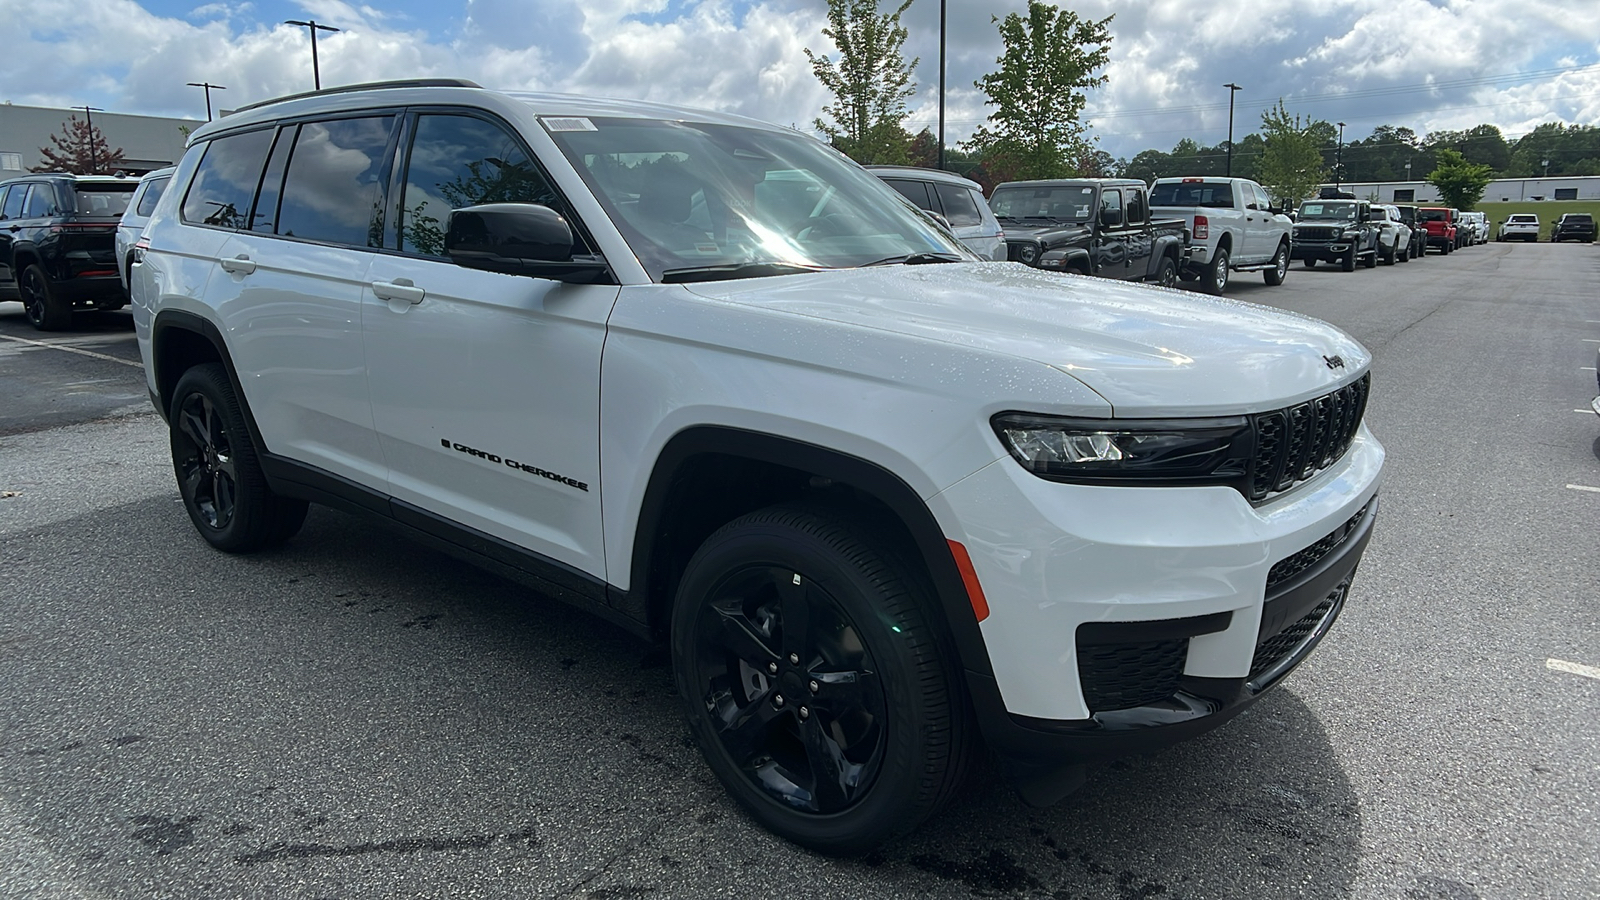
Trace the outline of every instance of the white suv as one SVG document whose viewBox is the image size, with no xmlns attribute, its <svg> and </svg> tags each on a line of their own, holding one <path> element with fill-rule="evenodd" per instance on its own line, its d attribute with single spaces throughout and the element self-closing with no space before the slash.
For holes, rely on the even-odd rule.
<svg viewBox="0 0 1600 900">
<path fill-rule="evenodd" d="M 1540 230 L 1540 222 L 1538 216 L 1534 214 L 1513 214 L 1501 223 L 1497 231 L 1496 240 L 1502 242 L 1512 239 L 1518 239 L 1529 242 L 1537 241 Z"/>
<path fill-rule="evenodd" d="M 1384 451 L 1363 425 L 1371 355 L 1346 333 L 1314 319 L 1232 301 L 979 261 L 870 174 L 803 134 L 730 115 L 640 103 L 487 91 L 465 82 L 409 82 L 330 90 L 250 107 L 199 129 L 142 237 L 132 278 L 137 332 L 154 404 L 167 418 L 180 495 L 200 535 L 221 550 L 242 553 L 289 540 L 314 500 L 388 522 L 421 541 L 537 585 L 669 647 L 690 730 L 715 774 L 755 819 L 790 839 L 831 853 L 859 852 L 915 827 L 951 797 L 983 739 L 1028 802 L 1053 803 L 1081 783 L 1087 765 L 1194 736 L 1231 718 L 1310 654 L 1339 614 L 1374 521 Z"/>
</svg>

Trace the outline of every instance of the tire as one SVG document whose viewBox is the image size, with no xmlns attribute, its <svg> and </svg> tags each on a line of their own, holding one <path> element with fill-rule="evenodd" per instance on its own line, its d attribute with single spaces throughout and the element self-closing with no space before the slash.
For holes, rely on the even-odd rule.
<svg viewBox="0 0 1600 900">
<path fill-rule="evenodd" d="M 1162 287 L 1174 288 L 1178 283 L 1178 275 L 1176 261 L 1170 256 L 1164 255 L 1159 261 L 1154 281 Z"/>
<path fill-rule="evenodd" d="M 72 323 L 71 304 L 60 298 L 44 269 L 35 263 L 25 268 L 18 282 L 19 298 L 23 303 L 26 316 L 35 329 L 42 331 L 55 331 L 67 329 Z"/>
<path fill-rule="evenodd" d="M 1382 255 L 1381 262 L 1386 265 L 1394 265 L 1397 261 L 1397 251 L 1391 247 L 1390 250 Z M 1379 260 L 1377 251 L 1374 252 L 1374 266 Z"/>
<path fill-rule="evenodd" d="M 1304 266 L 1307 268 L 1315 268 L 1318 259 L 1311 257 L 1304 258 Z"/>
<path fill-rule="evenodd" d="M 211 363 L 189 368 L 177 382 L 169 415 L 169 432 L 174 469 L 183 503 L 200 535 L 215 548 L 229 553 L 248 553 L 280 544 L 297 534 L 307 514 L 307 502 L 276 496 L 268 487 L 246 425 L 242 407 L 221 364 Z"/>
<path fill-rule="evenodd" d="M 1207 293 L 1220 296 L 1225 290 L 1228 284 L 1230 271 L 1229 267 L 1230 259 L 1228 249 L 1218 246 L 1213 259 L 1203 275 L 1202 288 Z"/>
<path fill-rule="evenodd" d="M 1410 247 L 1409 243 L 1405 250 L 1399 252 L 1398 262 L 1403 263 L 1409 262 L 1410 258 Z"/>
<path fill-rule="evenodd" d="M 1361 262 L 1367 269 L 1376 268 L 1379 262 L 1380 247 L 1375 247 L 1369 256 L 1365 257 Z"/>
<path fill-rule="evenodd" d="M 913 829 L 947 803 L 965 779 L 974 744 L 970 715 L 942 626 L 917 574 L 871 537 L 882 532 L 848 513 L 786 504 L 751 513 L 725 525 L 704 542 L 687 565 L 672 613 L 671 642 L 674 674 L 692 736 L 725 788 L 759 824 L 796 843 L 830 855 L 858 855 Z M 801 621 L 800 629 L 787 629 L 784 620 Z"/>
<path fill-rule="evenodd" d="M 1356 268 L 1357 258 L 1356 249 L 1352 246 L 1341 261 L 1341 266 L 1344 272 L 1353 272 Z"/>
<path fill-rule="evenodd" d="M 1272 267 L 1264 270 L 1264 279 L 1266 284 L 1270 286 L 1278 286 L 1282 284 L 1289 268 L 1289 247 L 1281 242 L 1272 261 Z"/>
</svg>

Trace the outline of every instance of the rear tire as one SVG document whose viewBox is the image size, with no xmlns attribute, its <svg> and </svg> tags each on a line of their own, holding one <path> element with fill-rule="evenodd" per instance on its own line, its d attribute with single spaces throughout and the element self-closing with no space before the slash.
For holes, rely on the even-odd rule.
<svg viewBox="0 0 1600 900">
<path fill-rule="evenodd" d="M 964 780 L 974 745 L 970 717 L 948 640 L 918 573 L 877 542 L 878 529 L 847 512 L 783 504 L 749 514 L 723 526 L 702 544 L 685 569 L 672 613 L 671 644 L 674 672 L 692 736 L 725 788 L 759 824 L 796 843 L 827 854 L 858 855 L 913 829 L 947 803 Z"/>
<path fill-rule="evenodd" d="M 1211 263 L 1204 274 L 1203 289 L 1208 293 L 1215 295 L 1221 295 L 1228 286 L 1230 257 L 1227 248 L 1219 246 Z"/>
<path fill-rule="evenodd" d="M 307 501 L 284 498 L 271 491 L 262 472 L 240 404 L 225 370 L 218 362 L 191 367 L 177 382 L 168 419 L 172 458 L 182 500 L 197 530 L 211 546 L 229 553 L 248 553 L 283 543 L 299 531 L 308 512 Z"/>
<path fill-rule="evenodd" d="M 1158 263 L 1158 267 L 1154 281 L 1164 287 L 1175 288 L 1178 283 L 1177 264 L 1171 256 L 1163 256 Z"/>
<path fill-rule="evenodd" d="M 1305 268 L 1315 268 L 1317 263 L 1317 259 L 1311 257 L 1307 257 L 1304 261 Z"/>
<path fill-rule="evenodd" d="M 71 304 L 59 296 L 45 270 L 36 263 L 25 267 L 18 282 L 19 298 L 23 303 L 26 316 L 32 326 L 41 331 L 56 331 L 70 328 L 72 321 Z"/>
<path fill-rule="evenodd" d="M 1272 266 L 1264 271 L 1264 279 L 1266 284 L 1270 286 L 1278 286 L 1282 284 L 1289 268 L 1289 247 L 1281 242 L 1272 261 Z"/>
</svg>

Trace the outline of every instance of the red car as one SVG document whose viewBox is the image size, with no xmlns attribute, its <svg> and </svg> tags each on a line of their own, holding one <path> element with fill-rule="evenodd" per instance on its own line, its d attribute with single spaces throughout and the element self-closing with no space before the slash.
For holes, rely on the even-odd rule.
<svg viewBox="0 0 1600 900">
<path fill-rule="evenodd" d="M 1451 253 L 1458 245 L 1458 236 L 1459 212 L 1451 208 L 1422 207 L 1417 210 L 1417 220 L 1425 227 L 1427 234 L 1427 246 L 1440 248 L 1445 255 Z"/>
</svg>

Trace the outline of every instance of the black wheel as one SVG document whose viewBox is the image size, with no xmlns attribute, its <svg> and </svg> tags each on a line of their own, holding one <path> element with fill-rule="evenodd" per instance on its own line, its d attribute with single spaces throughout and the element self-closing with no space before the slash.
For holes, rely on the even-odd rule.
<svg viewBox="0 0 1600 900">
<path fill-rule="evenodd" d="M 1230 260 L 1227 248 L 1218 246 L 1213 259 L 1205 272 L 1202 287 L 1208 293 L 1215 295 L 1221 295 L 1227 287 L 1230 271 L 1229 266 Z"/>
<path fill-rule="evenodd" d="M 1154 281 L 1164 287 L 1176 287 L 1178 280 L 1177 265 L 1171 256 L 1163 256 L 1159 261 Z"/>
<path fill-rule="evenodd" d="M 47 274 L 40 265 L 34 264 L 25 268 L 18 283 L 19 295 L 30 323 L 37 329 L 43 331 L 56 331 L 70 327 L 72 320 L 71 304 L 58 296 Z"/>
<path fill-rule="evenodd" d="M 869 526 L 842 515 L 806 507 L 776 506 L 742 517 L 721 528 L 701 546 L 687 566 L 673 611 L 671 641 L 675 675 L 693 737 L 726 789 L 762 825 L 791 841 L 830 854 L 858 854 L 914 828 L 944 804 L 964 779 L 972 741 L 967 710 L 942 634 L 916 575 L 873 542 Z"/>
<path fill-rule="evenodd" d="M 1344 272 L 1351 272 L 1355 271 L 1357 260 L 1357 256 L 1356 249 L 1352 246 L 1341 260 L 1341 266 Z"/>
<path fill-rule="evenodd" d="M 1264 271 L 1264 279 L 1266 284 L 1270 286 L 1277 286 L 1282 284 L 1289 268 L 1289 247 L 1285 244 L 1280 244 L 1272 262 L 1272 266 Z"/>
<path fill-rule="evenodd" d="M 1381 261 L 1387 265 L 1394 265 L 1397 261 L 1397 250 L 1392 247 L 1383 255 Z M 1375 266 L 1379 260 L 1377 252 L 1375 252 L 1373 265 Z"/>
<path fill-rule="evenodd" d="M 1317 263 L 1317 258 L 1308 257 L 1304 260 L 1304 264 L 1306 268 L 1314 268 Z"/>
<path fill-rule="evenodd" d="M 1405 250 L 1400 251 L 1397 258 L 1399 262 L 1404 263 L 1408 262 L 1410 259 L 1410 246 L 1408 245 Z"/>
<path fill-rule="evenodd" d="M 1379 248 L 1375 247 L 1371 254 L 1362 259 L 1362 264 L 1367 268 L 1376 268 L 1379 261 Z"/>
<path fill-rule="evenodd" d="M 250 552 L 282 543 L 299 531 L 307 513 L 307 502 L 277 496 L 267 486 L 247 430 L 241 406 L 221 365 L 213 363 L 192 367 L 178 380 L 169 416 L 170 440 L 175 472 L 183 502 L 197 530 L 214 548 L 235 553 Z"/>
</svg>

